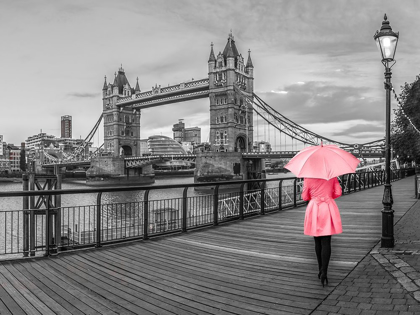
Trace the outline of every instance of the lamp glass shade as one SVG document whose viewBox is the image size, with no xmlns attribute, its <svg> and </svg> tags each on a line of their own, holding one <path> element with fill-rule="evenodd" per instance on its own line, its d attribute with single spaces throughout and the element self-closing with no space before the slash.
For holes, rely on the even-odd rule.
<svg viewBox="0 0 420 315">
<path fill-rule="evenodd" d="M 394 59 L 395 54 L 398 40 L 398 36 L 392 35 L 384 35 L 376 37 L 376 41 L 378 48 L 380 51 L 382 56 L 382 60 L 387 61 L 393 61 Z"/>
</svg>

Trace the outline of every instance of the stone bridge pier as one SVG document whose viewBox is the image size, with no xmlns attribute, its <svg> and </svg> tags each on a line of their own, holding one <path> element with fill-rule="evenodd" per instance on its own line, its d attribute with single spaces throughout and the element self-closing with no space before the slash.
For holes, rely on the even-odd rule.
<svg viewBox="0 0 420 315">
<path fill-rule="evenodd" d="M 194 183 L 199 183 L 223 181 L 243 180 L 252 179 L 265 178 L 265 166 L 263 158 L 243 158 L 242 153 L 238 152 L 204 152 L 197 154 L 196 160 L 196 169 L 194 175 Z"/>
</svg>

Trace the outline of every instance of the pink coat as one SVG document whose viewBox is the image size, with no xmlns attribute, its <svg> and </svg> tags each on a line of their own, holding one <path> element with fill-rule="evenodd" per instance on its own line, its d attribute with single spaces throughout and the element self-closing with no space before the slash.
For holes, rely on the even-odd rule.
<svg viewBox="0 0 420 315">
<path fill-rule="evenodd" d="M 304 234 L 312 236 L 320 236 L 337 234 L 342 233 L 342 225 L 339 210 L 334 200 L 342 195 L 342 190 L 337 178 L 334 178 L 329 180 L 310 178 L 305 178 L 302 194 L 302 199 L 306 201 L 310 201 L 306 209 L 304 224 Z"/>
</svg>

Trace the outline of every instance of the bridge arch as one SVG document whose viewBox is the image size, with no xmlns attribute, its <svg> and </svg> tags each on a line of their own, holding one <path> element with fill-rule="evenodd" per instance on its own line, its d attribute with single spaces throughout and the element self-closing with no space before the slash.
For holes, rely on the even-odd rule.
<svg viewBox="0 0 420 315">
<path fill-rule="evenodd" d="M 126 157 L 134 155 L 133 154 L 133 150 L 131 146 L 127 145 L 122 145 L 120 148 L 120 155 L 122 156 L 126 156 Z"/>
<path fill-rule="evenodd" d="M 234 151 L 237 152 L 247 152 L 247 147 L 246 142 L 247 144 L 247 139 L 246 135 L 242 134 L 238 134 L 236 138 L 234 143 Z"/>
</svg>

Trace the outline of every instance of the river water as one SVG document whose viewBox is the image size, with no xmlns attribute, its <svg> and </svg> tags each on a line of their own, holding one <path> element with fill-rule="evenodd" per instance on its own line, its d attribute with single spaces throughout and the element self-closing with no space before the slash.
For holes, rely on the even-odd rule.
<svg viewBox="0 0 420 315">
<path fill-rule="evenodd" d="M 102 204 L 134 202 L 143 200 L 144 191 L 125 191 L 127 192 L 104 193 L 102 196 Z M 96 205 L 97 193 L 85 193 L 87 194 L 67 195 L 63 195 L 61 201 L 62 207 L 83 206 Z M 183 188 L 173 188 L 175 189 L 155 190 L 150 190 L 149 200 L 157 200 L 177 198 L 182 197 Z M 155 183 L 145 187 L 152 187 L 160 185 L 194 184 L 194 177 L 180 177 L 172 176 L 170 177 L 157 177 Z M 9 197 L 5 198 L 0 198 L 0 211 L 11 210 L 22 210 L 22 197 Z M 68 181 L 64 180 L 62 184 L 62 189 L 88 189 L 92 187 L 85 184 L 84 180 L 76 181 Z M 8 182 L 0 182 L 0 191 L 22 191 L 22 183 Z M 267 175 L 267 179 L 278 178 L 290 178 L 292 173 L 281 173 L 273 175 Z M 190 188 L 188 191 L 188 196 L 195 196 L 205 194 Z M 268 182 L 268 187 L 273 187 L 278 185 L 278 181 Z M 292 180 L 284 180 L 283 187 L 292 184 Z"/>
</svg>

